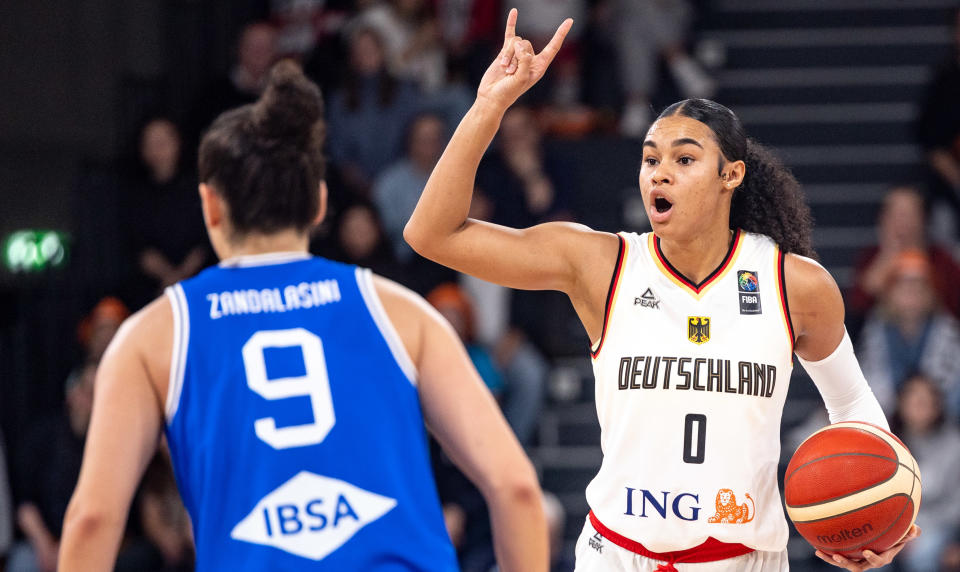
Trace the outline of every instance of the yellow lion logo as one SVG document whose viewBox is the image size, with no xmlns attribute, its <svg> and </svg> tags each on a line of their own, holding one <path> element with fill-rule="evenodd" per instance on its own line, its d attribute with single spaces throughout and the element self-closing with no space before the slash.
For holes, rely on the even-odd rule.
<svg viewBox="0 0 960 572">
<path fill-rule="evenodd" d="M 748 507 L 747 502 L 737 506 L 736 496 L 731 489 L 721 489 L 717 494 L 715 503 L 716 507 L 716 514 L 708 519 L 708 523 L 733 523 L 740 524 L 752 521 L 755 516 L 756 511 L 755 504 L 752 498 L 749 494 L 744 494 L 752 507 Z"/>
</svg>

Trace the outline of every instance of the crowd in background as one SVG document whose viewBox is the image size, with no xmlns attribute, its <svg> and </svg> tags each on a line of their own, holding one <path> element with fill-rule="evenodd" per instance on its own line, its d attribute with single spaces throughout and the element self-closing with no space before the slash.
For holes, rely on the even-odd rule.
<svg viewBox="0 0 960 572">
<path fill-rule="evenodd" d="M 0 438 L 0 551 L 8 571 L 54 570 L 62 517 L 78 474 L 98 360 L 123 319 L 158 295 L 164 287 L 191 276 L 215 261 L 205 235 L 193 167 L 199 135 L 221 111 L 256 100 L 271 64 L 281 57 L 295 57 L 324 91 L 327 109 L 330 205 L 326 220 L 314 230 L 310 249 L 316 254 L 368 267 L 421 293 L 450 321 L 524 446 L 534 445 L 554 354 L 540 342 L 553 325 L 551 294 L 510 291 L 442 268 L 416 255 L 402 239 L 403 228 L 452 130 L 472 102 L 473 89 L 500 43 L 504 10 L 499 2 L 472 0 L 275 0 L 267 3 L 264 20 L 248 24 L 238 33 L 235 64 L 228 75 L 210 82 L 188 115 L 174 118 L 165 109 L 146 114 L 138 134 L 136 159 L 123 167 L 124 201 L 119 206 L 127 273 L 115 296 L 100 301 L 76 330 L 82 357 L 64 384 L 65 404 L 17 439 L 18 459 L 5 458 Z M 899 562 L 905 571 L 960 567 L 960 486 L 960 268 L 956 239 L 960 200 L 960 50 L 938 70 L 918 119 L 918 137 L 930 162 L 930 181 L 922 185 L 892 181 L 878 220 L 876 245 L 861 254 L 847 299 L 848 323 L 865 373 L 893 426 L 923 466 L 924 508 L 917 522 L 925 531 Z M 695 11 L 689 3 L 651 0 L 516 0 L 521 16 L 519 33 L 541 47 L 564 16 L 575 16 L 577 23 L 544 82 L 508 112 L 478 174 L 470 216 L 515 227 L 580 218 L 572 200 L 570 165 L 545 152 L 544 140 L 600 131 L 635 138 L 644 135 L 659 91 L 685 97 L 711 97 L 718 87 L 704 66 L 689 55 L 688 31 Z M 189 570 L 193 554 L 189 521 L 177 495 L 167 457 L 162 451 L 150 465 L 132 509 L 118 570 Z M 437 449 L 435 469 L 448 527 L 465 571 L 490 570 L 494 559 L 486 510 L 481 496 Z M 563 549 L 564 507 L 548 492 L 555 570 L 572 570 L 569 552 Z"/>
</svg>

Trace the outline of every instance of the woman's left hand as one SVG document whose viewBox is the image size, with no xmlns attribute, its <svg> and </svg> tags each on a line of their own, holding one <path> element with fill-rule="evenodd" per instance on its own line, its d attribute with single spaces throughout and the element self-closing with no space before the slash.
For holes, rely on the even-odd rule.
<svg viewBox="0 0 960 572">
<path fill-rule="evenodd" d="M 868 550 L 863 551 L 864 560 L 853 560 L 842 556 L 838 554 L 828 555 L 818 549 L 815 554 L 824 561 L 836 566 L 855 572 L 859 572 L 884 566 L 890 563 L 893 559 L 904 547 L 908 542 L 920 535 L 921 529 L 914 524 L 903 539 L 898 543 L 885 551 L 878 554 Z"/>
</svg>

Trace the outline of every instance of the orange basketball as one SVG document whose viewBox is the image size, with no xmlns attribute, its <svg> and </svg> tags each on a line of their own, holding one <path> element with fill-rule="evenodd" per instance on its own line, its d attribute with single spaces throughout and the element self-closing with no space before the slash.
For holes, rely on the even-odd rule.
<svg viewBox="0 0 960 572">
<path fill-rule="evenodd" d="M 902 539 L 915 521 L 921 498 L 921 476 L 916 462 L 903 443 L 894 435 L 872 424 L 861 422 L 843 422 L 828 426 L 808 437 L 798 448 L 788 466 L 784 483 L 786 510 L 799 533 L 816 548 L 828 554 L 838 553 L 851 558 L 862 558 L 861 551 L 867 549 L 879 553 L 894 545 Z"/>
</svg>

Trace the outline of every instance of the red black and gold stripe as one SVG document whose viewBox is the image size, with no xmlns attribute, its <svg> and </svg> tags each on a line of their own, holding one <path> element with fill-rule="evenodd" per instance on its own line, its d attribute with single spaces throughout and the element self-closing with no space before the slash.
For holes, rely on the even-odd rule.
<svg viewBox="0 0 960 572">
<path fill-rule="evenodd" d="M 710 287 L 717 282 L 731 269 L 743 243 L 743 233 L 738 228 L 735 232 L 729 248 L 721 263 L 699 284 L 695 284 L 676 270 L 663 254 L 660 245 L 660 239 L 653 233 L 648 234 L 648 245 L 656 265 L 672 282 L 698 299 L 702 298 Z"/>
<path fill-rule="evenodd" d="M 790 313 L 786 287 L 784 266 L 786 257 L 784 253 L 777 246 L 776 253 L 776 260 L 777 270 L 776 274 L 778 295 L 780 300 L 780 307 L 787 335 L 790 341 L 792 355 L 795 345 L 795 334 Z"/>
<path fill-rule="evenodd" d="M 616 264 L 609 287 L 605 305 L 603 324 L 600 338 L 596 344 L 595 349 L 591 348 L 591 357 L 597 358 L 602 348 L 606 334 L 611 313 L 615 303 L 620 282 L 622 271 L 627 253 L 628 247 L 624 237 L 618 234 L 619 246 Z"/>
</svg>

